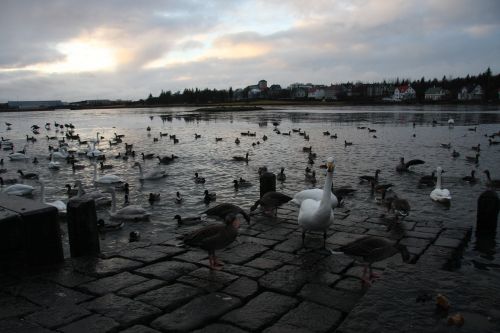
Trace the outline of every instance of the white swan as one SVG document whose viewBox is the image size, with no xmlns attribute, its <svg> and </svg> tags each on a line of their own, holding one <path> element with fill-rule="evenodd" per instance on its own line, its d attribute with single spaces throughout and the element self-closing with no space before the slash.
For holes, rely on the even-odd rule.
<svg viewBox="0 0 500 333">
<path fill-rule="evenodd" d="M 26 154 L 17 152 L 16 153 L 12 153 L 8 155 L 9 159 L 12 161 L 19 161 L 29 159 L 29 158 Z"/>
<path fill-rule="evenodd" d="M 437 174 L 437 180 L 435 189 L 430 193 L 430 196 L 432 200 L 438 202 L 446 204 L 450 204 L 451 198 L 450 191 L 447 189 L 442 189 L 441 186 L 441 180 L 442 168 L 438 166 L 436 170 Z"/>
<path fill-rule="evenodd" d="M 93 145 L 91 149 L 87 152 L 87 156 L 91 158 L 98 157 L 105 154 L 100 151 L 100 150 L 95 148 L 95 143 L 93 143 Z"/>
<path fill-rule="evenodd" d="M 67 213 L 67 205 L 63 202 L 64 201 L 58 200 L 51 202 L 46 202 L 45 199 L 45 187 L 44 182 L 43 180 L 39 180 L 41 188 L 41 193 L 40 202 L 54 207 L 58 209 L 58 213 L 63 215 Z"/>
<path fill-rule="evenodd" d="M 324 186 L 321 199 L 320 201 L 308 198 L 301 202 L 298 218 L 298 222 L 302 229 L 302 242 L 304 245 L 305 233 L 308 231 L 323 231 L 324 241 L 324 246 L 326 243 L 326 232 L 333 221 L 332 198 L 331 191 L 334 165 L 333 158 L 329 158 L 327 161 L 327 175 Z"/>
<path fill-rule="evenodd" d="M 140 177 L 139 179 L 142 180 L 154 180 L 163 178 L 167 176 L 167 175 L 164 170 L 153 170 L 148 172 L 144 174 L 142 168 L 141 164 L 139 162 L 135 162 L 133 166 L 135 167 L 135 166 L 139 167 Z"/>
<path fill-rule="evenodd" d="M 101 185 L 119 185 L 125 183 L 125 180 L 118 176 L 117 175 L 109 174 L 97 178 L 97 167 L 95 163 L 93 163 L 94 170 L 93 179 L 94 183 Z"/>
<path fill-rule="evenodd" d="M 112 202 L 111 198 L 105 193 L 99 191 L 85 192 L 81 181 L 77 180 L 76 182 L 75 180 L 75 184 L 78 188 L 77 198 L 89 199 L 93 199 L 95 203 L 95 207 L 98 208 L 104 206 L 109 206 Z"/>
<path fill-rule="evenodd" d="M 147 220 L 151 214 L 142 207 L 138 205 L 129 205 L 122 208 L 116 211 L 116 196 L 114 188 L 110 188 L 106 190 L 111 193 L 112 199 L 112 208 L 110 212 L 110 218 L 112 219 L 135 220 L 133 221 L 143 220 Z"/>
<path fill-rule="evenodd" d="M 23 184 L 15 184 L 6 188 L 3 193 L 10 195 L 25 196 L 31 195 L 34 189 L 32 186 Z"/>
<path fill-rule="evenodd" d="M 69 153 L 64 148 L 60 148 L 59 151 L 56 151 L 51 154 L 51 159 L 66 159 L 69 155 Z"/>
<path fill-rule="evenodd" d="M 54 157 L 52 153 L 50 156 L 50 161 L 48 165 L 48 168 L 51 170 L 59 170 L 60 168 L 60 163 L 53 160 Z"/>
</svg>

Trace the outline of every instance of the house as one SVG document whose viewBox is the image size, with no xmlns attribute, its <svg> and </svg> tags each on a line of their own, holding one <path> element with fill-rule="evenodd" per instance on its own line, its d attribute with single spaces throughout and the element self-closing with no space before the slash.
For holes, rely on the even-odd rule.
<svg viewBox="0 0 500 333">
<path fill-rule="evenodd" d="M 21 110 L 30 109 L 32 110 L 37 109 L 52 109 L 56 107 L 60 107 L 64 105 L 61 100 L 48 100 L 44 101 L 8 101 L 8 108 L 11 109 L 17 109 Z"/>
<path fill-rule="evenodd" d="M 319 100 L 323 100 L 325 97 L 325 91 L 323 87 L 313 87 L 308 89 L 308 98 L 310 99 Z"/>
<path fill-rule="evenodd" d="M 457 99 L 461 101 L 478 100 L 482 100 L 484 95 L 484 91 L 480 85 L 476 85 L 474 86 L 464 86 L 459 92 L 457 96 Z"/>
<path fill-rule="evenodd" d="M 432 88 L 428 88 L 425 92 L 425 96 L 424 97 L 426 101 L 438 101 L 446 99 L 449 95 L 449 91 L 444 89 L 440 87 L 430 87 Z"/>
<path fill-rule="evenodd" d="M 332 85 L 328 87 L 326 87 L 325 86 L 324 91 L 325 97 L 324 95 L 325 100 L 337 100 L 339 95 L 340 95 L 341 91 L 340 87 L 336 85 Z"/>
<path fill-rule="evenodd" d="M 411 100 L 416 99 L 416 93 L 414 89 L 409 85 L 402 85 L 396 88 L 395 87 L 394 93 L 391 99 L 393 101 L 400 101 Z"/>
<path fill-rule="evenodd" d="M 377 83 L 373 84 L 367 84 L 365 87 L 365 96 L 369 98 L 381 97 L 385 97 L 391 95 L 391 94 L 394 90 L 394 89 L 391 85 L 385 84 L 380 84 Z"/>
</svg>

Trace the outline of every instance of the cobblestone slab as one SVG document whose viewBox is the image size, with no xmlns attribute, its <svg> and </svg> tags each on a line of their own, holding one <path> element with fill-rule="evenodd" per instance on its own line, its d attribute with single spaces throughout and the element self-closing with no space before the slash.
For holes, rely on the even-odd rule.
<svg viewBox="0 0 500 333">
<path fill-rule="evenodd" d="M 66 287 L 71 288 L 79 285 L 85 283 L 95 280 L 97 278 L 91 276 L 85 275 L 75 271 L 71 268 L 66 268 L 64 269 L 59 269 L 41 276 L 43 278 L 57 283 Z"/>
<path fill-rule="evenodd" d="M 246 277 L 242 277 L 235 281 L 223 290 L 224 293 L 230 294 L 238 297 L 241 299 L 246 299 L 252 296 L 258 292 L 259 287 L 257 282 L 253 280 Z"/>
<path fill-rule="evenodd" d="M 5 318 L 23 316 L 30 313 L 37 311 L 42 308 L 22 298 L 18 297 L 9 296 L 0 294 L 0 320 Z"/>
<path fill-rule="evenodd" d="M 87 309 L 113 319 L 125 326 L 128 326 L 145 321 L 161 314 L 161 311 L 157 308 L 141 302 L 112 294 L 108 294 L 88 302 L 80 304 Z"/>
<path fill-rule="evenodd" d="M 197 266 L 193 264 L 180 262 L 176 261 L 167 261 L 165 262 L 161 262 L 143 267 L 144 268 L 137 269 L 135 272 L 148 276 L 170 282 L 185 274 L 189 273 L 197 268 Z"/>
<path fill-rule="evenodd" d="M 217 281 L 213 281 L 204 279 L 189 275 L 184 275 L 177 279 L 177 282 L 179 282 L 190 285 L 204 291 L 204 292 L 209 293 L 219 291 L 224 288 L 224 284 Z"/>
<path fill-rule="evenodd" d="M 133 298 L 134 297 L 147 292 L 153 289 L 156 289 L 166 284 L 166 282 L 162 280 L 154 279 L 147 279 L 146 281 L 139 283 L 123 289 L 120 290 L 115 294 L 125 297 Z"/>
<path fill-rule="evenodd" d="M 134 274 L 127 272 L 123 272 L 118 274 L 80 285 L 79 288 L 86 292 L 91 293 L 97 295 L 103 295 L 108 293 L 115 292 L 121 289 L 143 282 L 148 281 L 145 277 Z"/>
<path fill-rule="evenodd" d="M 219 258 L 226 262 L 234 264 L 241 264 L 248 261 L 252 259 L 258 255 L 268 250 L 268 247 L 258 244 L 248 243 L 244 243 L 225 251 L 218 254 Z"/>
<path fill-rule="evenodd" d="M 252 278 L 257 278 L 265 274 L 265 271 L 245 266 L 236 265 L 230 264 L 226 264 L 223 269 L 223 271 L 233 274 L 238 275 L 246 276 Z"/>
<path fill-rule="evenodd" d="M 0 332 L 11 333 L 50 333 L 54 331 L 41 327 L 38 325 L 30 322 L 11 319 L 6 320 L 0 320 Z"/>
<path fill-rule="evenodd" d="M 296 305 L 299 302 L 294 298 L 272 292 L 265 292 L 252 299 L 245 305 L 241 308 L 234 310 L 222 317 L 223 321 L 230 323 L 248 330 L 255 331 L 259 330 L 264 327 L 269 325 L 274 321 Z"/>
<path fill-rule="evenodd" d="M 266 271 L 274 270 L 284 264 L 281 261 L 259 257 L 259 258 L 254 259 L 244 265 Z"/>
<path fill-rule="evenodd" d="M 202 267 L 189 273 L 189 275 L 195 277 L 213 282 L 222 283 L 220 284 L 226 285 L 230 284 L 234 280 L 238 279 L 238 276 L 222 271 L 212 270 L 206 267 Z"/>
<path fill-rule="evenodd" d="M 72 259 L 74 269 L 81 273 L 88 275 L 100 277 L 112 275 L 128 270 L 134 269 L 143 266 L 144 264 L 138 261 L 122 258 L 112 258 L 108 259 L 92 258 L 80 258 Z"/>
<path fill-rule="evenodd" d="M 164 331 L 189 331 L 207 324 L 212 320 L 217 318 L 241 304 L 240 300 L 238 298 L 221 293 L 212 293 L 197 298 L 170 313 L 161 316 L 151 323 L 152 327 Z"/>
<path fill-rule="evenodd" d="M 66 325 L 77 320 L 91 315 L 91 313 L 82 307 L 74 305 L 65 305 L 67 306 L 51 307 L 34 313 L 30 315 L 25 317 L 26 320 L 33 322 L 45 327 L 53 329 L 61 326 Z"/>
<path fill-rule="evenodd" d="M 336 309 L 345 313 L 349 312 L 355 305 L 358 302 L 362 295 L 359 293 L 352 292 L 345 290 L 335 289 L 320 285 L 314 284 L 306 284 L 301 290 L 299 294 L 304 299 L 320 304 Z"/>
<path fill-rule="evenodd" d="M 192 287 L 184 284 L 179 283 L 175 283 L 175 284 L 167 286 L 162 287 L 158 289 L 147 292 L 135 298 L 137 300 L 154 306 L 161 309 L 166 310 L 172 309 L 188 301 L 194 297 L 201 294 L 203 292 L 197 288 Z"/>
<path fill-rule="evenodd" d="M 289 333 L 300 332 L 331 332 L 339 323 L 342 317 L 342 312 L 317 304 L 305 301 L 303 302 L 283 316 L 279 321 L 272 326 L 263 331 L 266 333 L 280 333 L 285 332 Z"/>
<path fill-rule="evenodd" d="M 168 257 L 171 255 L 159 251 L 155 251 L 149 247 L 147 248 L 140 248 L 129 250 L 122 251 L 118 253 L 119 256 L 124 258 L 129 259 L 140 261 L 146 263 L 152 263 Z"/>
<path fill-rule="evenodd" d="M 279 269 L 268 273 L 259 279 L 259 283 L 262 287 L 286 294 L 295 294 L 307 281 L 307 274 L 297 266 L 288 265 L 282 267 Z"/>
<path fill-rule="evenodd" d="M 114 320 L 110 318 L 102 316 L 96 314 L 77 321 L 58 329 L 58 331 L 65 333 L 78 333 L 101 332 L 112 332 L 117 330 L 120 324 Z"/>
<path fill-rule="evenodd" d="M 121 333 L 160 333 L 160 332 L 156 330 L 146 326 L 142 325 L 135 325 L 125 330 L 121 331 Z"/>
<path fill-rule="evenodd" d="M 193 333 L 244 333 L 248 331 L 246 331 L 234 326 L 226 324 L 222 324 L 216 323 L 217 324 L 212 324 L 205 327 L 201 329 L 193 331 Z"/>
</svg>

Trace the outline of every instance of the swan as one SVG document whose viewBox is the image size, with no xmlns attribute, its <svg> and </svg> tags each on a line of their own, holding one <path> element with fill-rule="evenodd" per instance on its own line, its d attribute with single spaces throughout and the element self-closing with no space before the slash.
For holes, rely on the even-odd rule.
<svg viewBox="0 0 500 333">
<path fill-rule="evenodd" d="M 437 167 L 436 171 L 437 181 L 436 183 L 436 187 L 430 194 L 431 199 L 434 201 L 445 204 L 450 204 L 451 198 L 450 191 L 447 189 L 442 189 L 441 186 L 441 179 L 442 169 L 441 167 Z"/>
<path fill-rule="evenodd" d="M 6 188 L 3 193 L 10 195 L 25 196 L 31 195 L 34 189 L 32 186 L 23 184 L 15 184 Z"/>
<path fill-rule="evenodd" d="M 69 155 L 69 153 L 64 149 L 62 148 L 58 151 L 54 152 L 51 154 L 51 158 L 58 159 L 66 159 Z"/>
<path fill-rule="evenodd" d="M 133 166 L 136 167 L 136 166 L 139 167 L 140 177 L 139 179 L 142 180 L 155 180 L 163 178 L 167 176 L 167 175 L 164 170 L 156 170 L 150 171 L 144 174 L 142 168 L 141 164 L 139 162 L 135 162 Z"/>
<path fill-rule="evenodd" d="M 112 201 L 112 208 L 110 212 L 110 218 L 112 219 L 135 220 L 133 221 L 144 220 L 148 220 L 151 214 L 142 207 L 138 205 L 129 205 L 118 210 L 116 210 L 116 196 L 114 188 L 110 188 L 105 191 L 111 193 Z"/>
<path fill-rule="evenodd" d="M 39 181 L 41 188 L 41 194 L 40 201 L 41 203 L 49 205 L 55 207 L 60 215 L 63 215 L 67 213 L 67 206 L 63 201 L 59 200 L 58 200 L 51 202 L 46 202 L 45 199 L 45 185 L 43 180 L 39 180 Z"/>
<path fill-rule="evenodd" d="M 93 143 L 92 149 L 88 149 L 90 150 L 85 154 L 90 158 L 98 157 L 104 155 L 100 150 L 95 148 L 95 143 Z"/>
<path fill-rule="evenodd" d="M 97 178 L 97 167 L 95 163 L 93 164 L 94 170 L 93 179 L 94 183 L 101 185 L 119 185 L 125 183 L 125 180 L 121 178 L 118 176 L 111 174 L 105 175 L 101 177 Z"/>
<path fill-rule="evenodd" d="M 48 168 L 51 170 L 59 170 L 60 168 L 60 163 L 53 160 L 53 154 L 51 154 L 50 157 L 50 161 L 48 165 Z"/>
<path fill-rule="evenodd" d="M 291 202 L 292 203 L 298 206 L 300 206 L 303 201 L 307 199 L 312 199 L 318 201 L 322 200 L 323 193 L 323 189 L 313 188 L 315 189 L 307 189 L 299 192 L 295 194 Z M 336 196 L 332 193 L 331 194 L 331 208 L 333 209 L 337 207 L 338 205 L 338 200 Z"/>
<path fill-rule="evenodd" d="M 333 221 L 332 198 L 333 194 L 331 192 L 334 165 L 333 158 L 329 157 L 327 161 L 327 175 L 322 193 L 321 200 L 319 201 L 312 199 L 306 199 L 301 202 L 298 217 L 298 223 L 302 228 L 302 243 L 304 246 L 305 234 L 308 231 L 323 231 L 324 242 L 324 246 L 326 246 L 326 237 L 328 228 Z"/>
<path fill-rule="evenodd" d="M 24 153 L 15 152 L 8 155 L 9 159 L 12 161 L 20 161 L 25 160 L 30 158 Z"/>
<path fill-rule="evenodd" d="M 79 198 L 86 199 L 90 199 L 94 200 L 95 206 L 96 208 L 111 205 L 112 201 L 110 197 L 104 193 L 99 191 L 95 191 L 89 192 L 84 191 L 83 186 L 81 181 L 77 180 L 74 185 L 77 186 L 77 197 Z"/>
</svg>

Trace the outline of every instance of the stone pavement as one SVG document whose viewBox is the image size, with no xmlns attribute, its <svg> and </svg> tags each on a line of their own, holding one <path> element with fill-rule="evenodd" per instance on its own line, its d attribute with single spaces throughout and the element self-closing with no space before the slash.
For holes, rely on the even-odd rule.
<svg viewBox="0 0 500 333">
<path fill-rule="evenodd" d="M 364 304 L 366 290 L 362 289 L 359 277 L 363 268 L 351 258 L 342 254 L 332 254 L 322 249 L 322 234 L 306 235 L 306 249 L 302 248 L 301 233 L 297 223 L 297 209 L 288 207 L 279 210 L 277 219 L 255 214 L 249 226 L 242 224 L 238 241 L 216 255 L 226 263 L 222 271 L 211 271 L 208 267 L 208 257 L 205 251 L 180 247 L 176 237 L 200 226 L 179 227 L 176 234 L 163 235 L 161 239 L 131 243 L 114 253 L 104 253 L 98 258 L 67 259 L 60 267 L 50 267 L 38 272 L 14 271 L 0 274 L 0 332 L 222 332 L 333 332 L 341 325 L 341 332 L 359 332 L 360 328 L 352 325 L 351 316 L 361 316 L 363 311 L 353 311 L 357 304 Z M 442 221 L 423 221 L 408 219 L 388 229 L 389 222 L 382 217 L 363 215 L 343 209 L 336 209 L 336 223 L 328 231 L 327 248 L 334 249 L 364 235 L 388 237 L 408 246 L 412 259 L 412 264 L 403 265 L 400 254 L 372 266 L 381 273 L 387 268 L 401 269 L 425 267 L 426 274 L 453 266 L 470 237 L 471 229 Z M 385 273 L 369 290 L 367 296 L 381 299 L 387 286 Z"/>
</svg>

